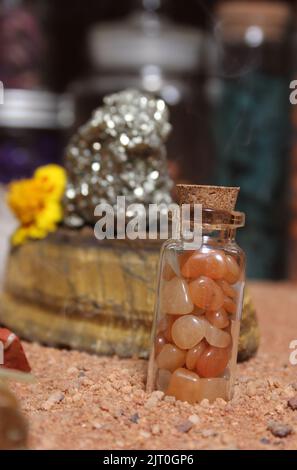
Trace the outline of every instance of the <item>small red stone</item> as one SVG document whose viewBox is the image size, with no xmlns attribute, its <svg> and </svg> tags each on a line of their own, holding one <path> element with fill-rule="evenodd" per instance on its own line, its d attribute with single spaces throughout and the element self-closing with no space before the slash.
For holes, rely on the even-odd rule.
<svg viewBox="0 0 297 470">
<path fill-rule="evenodd" d="M 4 358 L 4 363 L 0 365 L 0 367 L 16 370 L 24 372 L 31 372 L 31 368 L 29 364 L 24 351 L 21 343 L 18 337 L 13 333 L 7 329 L 0 328 L 0 360 Z M 1 357 L 3 354 L 3 358 Z"/>
</svg>

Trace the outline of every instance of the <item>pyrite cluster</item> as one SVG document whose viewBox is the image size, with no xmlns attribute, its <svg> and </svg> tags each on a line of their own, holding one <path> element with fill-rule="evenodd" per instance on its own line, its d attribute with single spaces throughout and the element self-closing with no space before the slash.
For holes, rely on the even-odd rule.
<svg viewBox="0 0 297 470">
<path fill-rule="evenodd" d="M 71 140 L 66 150 L 65 163 L 68 176 L 68 183 L 64 201 L 66 226 L 77 227 L 96 222 L 93 209 L 100 203 L 108 203 L 114 207 L 118 196 L 126 196 L 126 204 L 141 203 L 147 205 L 151 203 L 167 203 L 171 202 L 170 191 L 172 184 L 167 172 L 166 154 L 165 143 L 171 129 L 168 110 L 163 100 L 154 97 L 135 90 L 127 90 L 105 97 L 103 106 L 95 110 L 90 120 L 78 130 Z"/>
</svg>

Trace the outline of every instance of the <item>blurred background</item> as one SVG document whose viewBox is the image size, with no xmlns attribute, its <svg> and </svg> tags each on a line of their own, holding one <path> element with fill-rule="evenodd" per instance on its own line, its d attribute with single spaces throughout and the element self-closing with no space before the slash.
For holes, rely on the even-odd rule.
<svg viewBox="0 0 297 470">
<path fill-rule="evenodd" d="M 130 87 L 136 87 L 160 95 L 169 105 L 174 130 L 168 144 L 168 158 L 170 174 L 176 182 L 184 182 L 241 186 L 238 208 L 247 214 L 247 226 L 238 235 L 238 241 L 248 254 L 248 274 L 250 278 L 267 279 L 297 279 L 297 107 L 290 104 L 290 81 L 297 77 L 297 2 L 293 1 L 136 0 L 0 0 L 0 79 L 4 85 L 4 103 L 0 106 L 0 258 L 6 247 L 5 237 L 14 223 L 4 204 L 5 185 L 13 179 L 30 176 L 35 167 L 48 162 L 62 162 L 64 146 L 72 132 L 88 119 L 92 110 L 100 105 L 104 95 Z"/>
</svg>

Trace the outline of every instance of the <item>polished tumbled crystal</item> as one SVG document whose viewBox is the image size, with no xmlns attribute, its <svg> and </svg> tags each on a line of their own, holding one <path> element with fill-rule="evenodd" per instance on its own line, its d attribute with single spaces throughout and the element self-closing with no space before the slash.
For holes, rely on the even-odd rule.
<svg viewBox="0 0 297 470">
<path fill-rule="evenodd" d="M 225 370 L 227 366 L 229 360 L 230 354 L 230 348 L 217 348 L 212 346 L 208 346 L 198 358 L 196 365 L 196 371 L 200 377 L 211 378 L 219 377 Z"/>
<path fill-rule="evenodd" d="M 224 278 L 227 282 L 231 284 L 235 284 L 239 279 L 240 275 L 240 268 L 237 262 L 234 258 L 234 257 L 230 255 L 226 255 L 226 265 L 227 269 Z"/>
<path fill-rule="evenodd" d="M 159 354 L 166 343 L 166 340 L 165 336 L 161 333 L 160 333 L 156 336 L 155 343 L 155 355 L 157 356 Z"/>
<path fill-rule="evenodd" d="M 162 312 L 170 314 L 182 315 L 191 313 L 194 307 L 193 303 L 190 297 L 189 290 L 188 286 L 185 280 L 176 277 L 171 280 L 163 282 L 161 290 L 161 308 Z"/>
<path fill-rule="evenodd" d="M 207 252 L 201 252 L 197 251 L 186 261 L 182 268 L 182 275 L 186 278 L 196 278 L 200 276 L 206 276 L 212 279 L 223 279 L 225 275 L 226 271 L 226 261 L 224 252 L 221 252 L 217 250 L 211 250 Z"/>
<path fill-rule="evenodd" d="M 229 399 L 228 394 L 228 381 L 223 378 L 201 378 L 199 381 L 199 389 L 197 397 L 197 401 L 201 401 L 204 399 L 208 399 L 210 403 L 214 402 L 217 398 L 221 398 L 227 401 Z"/>
<path fill-rule="evenodd" d="M 179 368 L 172 374 L 166 394 L 170 396 L 174 396 L 177 400 L 186 401 L 190 403 L 196 403 L 199 391 L 199 376 L 195 373 L 184 368 Z"/>
<path fill-rule="evenodd" d="M 237 294 L 236 290 L 225 280 L 223 278 L 222 280 L 218 280 L 217 283 L 221 288 L 223 292 L 226 296 L 231 298 L 234 299 L 236 298 Z"/>
<path fill-rule="evenodd" d="M 182 271 L 184 265 L 187 261 L 195 252 L 194 250 L 186 250 L 180 253 L 179 252 L 178 258 L 179 262 L 180 272 Z"/>
<path fill-rule="evenodd" d="M 175 315 L 166 315 L 161 318 L 157 328 L 157 332 L 159 333 L 161 332 L 167 341 L 167 342 L 171 343 L 172 341 L 171 331 L 172 325 L 177 318 L 179 318 L 179 316 Z"/>
<path fill-rule="evenodd" d="M 186 361 L 186 365 L 187 369 L 192 370 L 196 369 L 196 365 L 198 358 L 206 348 L 207 346 L 207 342 L 203 339 L 201 342 L 187 352 Z"/>
<path fill-rule="evenodd" d="M 185 364 L 186 356 L 186 352 L 181 350 L 177 346 L 170 344 L 166 344 L 162 349 L 156 359 L 156 362 L 159 369 L 164 369 L 168 370 L 172 372 L 176 369 L 180 368 Z"/>
<path fill-rule="evenodd" d="M 237 309 L 237 305 L 236 304 L 233 300 L 228 297 L 225 297 L 223 307 L 226 311 L 227 312 L 231 314 L 236 314 Z"/>
<path fill-rule="evenodd" d="M 229 323 L 229 319 L 227 314 L 225 310 L 222 307 L 221 309 L 214 311 L 207 311 L 205 315 L 206 318 L 214 327 L 222 329 L 228 327 Z"/>
<path fill-rule="evenodd" d="M 225 348 L 229 346 L 231 342 L 231 335 L 227 332 L 217 328 L 207 321 L 204 322 L 206 323 L 205 330 L 205 337 L 208 343 L 212 346 L 219 348 Z"/>
<path fill-rule="evenodd" d="M 195 305 L 199 308 L 207 310 L 216 310 L 220 309 L 223 305 L 224 301 L 224 295 L 222 290 L 216 283 L 216 282 L 209 278 L 204 276 L 202 276 L 197 279 L 193 281 L 189 284 L 189 289 L 191 298 Z"/>
<path fill-rule="evenodd" d="M 168 281 L 172 280 L 176 275 L 176 277 L 180 277 L 181 275 L 178 256 L 175 250 L 170 249 L 172 250 L 167 250 L 165 253 L 164 260 L 164 264 L 162 274 L 163 279 L 167 281 Z"/>
<path fill-rule="evenodd" d="M 176 274 L 169 263 L 166 261 L 164 264 L 164 266 L 162 272 L 162 277 L 165 281 L 169 281 L 173 279 L 176 275 Z"/>
<path fill-rule="evenodd" d="M 198 317 L 193 315 L 184 315 L 175 321 L 173 325 L 171 330 L 172 338 L 175 344 L 181 349 L 191 349 L 196 345 L 204 338 L 205 334 L 205 328 L 206 322 Z"/>
</svg>

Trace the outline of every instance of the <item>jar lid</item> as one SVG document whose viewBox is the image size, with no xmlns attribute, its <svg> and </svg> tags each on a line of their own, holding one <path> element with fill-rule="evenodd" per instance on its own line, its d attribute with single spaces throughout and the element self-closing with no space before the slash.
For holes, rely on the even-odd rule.
<svg viewBox="0 0 297 470">
<path fill-rule="evenodd" d="M 0 105 L 0 126 L 10 128 L 37 129 L 56 129 L 67 128 L 73 123 L 73 115 L 72 102 L 69 96 L 65 95 L 59 95 L 45 91 L 26 90 L 16 89 L 4 89 L 4 103 Z"/>
<path fill-rule="evenodd" d="M 204 43 L 206 36 L 196 28 L 178 26 L 159 15 L 151 15 L 147 13 L 135 13 L 123 21 L 103 23 L 93 26 L 88 36 L 88 48 L 92 64 L 96 68 L 114 69 L 118 68 L 127 69 L 141 68 L 148 64 L 172 71 L 184 72 L 199 68 L 205 59 L 203 55 Z"/>
<path fill-rule="evenodd" d="M 243 227 L 245 223 L 245 215 L 240 212 L 234 211 L 236 204 L 240 188 L 238 187 L 230 187 L 203 185 L 185 185 L 181 184 L 177 186 L 177 191 L 179 198 L 179 205 L 188 204 L 192 205 L 197 204 L 202 204 L 202 223 L 204 228 L 209 226 L 212 229 L 233 229 Z"/>
<path fill-rule="evenodd" d="M 198 185 L 180 184 L 176 186 L 180 204 L 202 204 L 203 209 L 212 209 L 224 211 L 234 211 L 240 188 L 238 187 L 210 186 L 212 185 Z"/>
<path fill-rule="evenodd" d="M 216 9 L 217 16 L 220 22 L 219 27 L 222 33 L 224 39 L 231 42 L 236 40 L 243 39 L 249 46 L 258 46 L 264 39 L 273 41 L 281 39 L 285 32 L 290 20 L 291 9 L 289 5 L 283 2 L 277 1 L 273 2 L 269 1 L 232 1 L 229 0 L 219 3 Z"/>
</svg>

